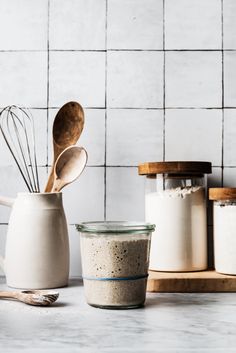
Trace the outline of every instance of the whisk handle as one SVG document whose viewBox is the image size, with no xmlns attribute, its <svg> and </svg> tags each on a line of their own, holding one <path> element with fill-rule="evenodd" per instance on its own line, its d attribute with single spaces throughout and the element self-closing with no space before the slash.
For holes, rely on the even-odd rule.
<svg viewBox="0 0 236 353">
<path fill-rule="evenodd" d="M 15 201 L 15 199 L 3 196 L 0 195 L 0 205 L 3 205 L 8 207 L 12 207 Z"/>
</svg>

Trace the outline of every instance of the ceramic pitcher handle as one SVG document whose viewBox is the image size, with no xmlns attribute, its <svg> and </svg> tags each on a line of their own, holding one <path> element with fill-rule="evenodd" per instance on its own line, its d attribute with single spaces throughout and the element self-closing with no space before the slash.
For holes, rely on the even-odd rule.
<svg viewBox="0 0 236 353">
<path fill-rule="evenodd" d="M 0 195 L 0 205 L 3 205 L 8 207 L 12 207 L 15 201 L 15 199 L 3 196 Z"/>
</svg>

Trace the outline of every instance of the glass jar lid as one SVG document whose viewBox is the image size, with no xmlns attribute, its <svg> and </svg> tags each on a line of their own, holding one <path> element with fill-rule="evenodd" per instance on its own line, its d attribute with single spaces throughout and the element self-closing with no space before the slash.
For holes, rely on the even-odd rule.
<svg viewBox="0 0 236 353">
<path fill-rule="evenodd" d="M 139 175 L 162 174 L 166 173 L 177 174 L 210 174 L 212 171 L 211 163 L 209 162 L 193 161 L 171 161 L 167 162 L 150 162 L 144 163 L 139 165 L 138 169 Z"/>
<path fill-rule="evenodd" d="M 209 191 L 209 200 L 236 200 L 236 188 L 210 188 Z"/>
<path fill-rule="evenodd" d="M 121 221 L 109 221 L 107 222 L 85 222 L 76 225 L 76 229 L 81 232 L 88 233 L 112 233 L 116 234 L 119 233 L 134 234 L 146 232 L 153 232 L 155 229 L 155 225 L 148 223 L 135 222 Z"/>
</svg>

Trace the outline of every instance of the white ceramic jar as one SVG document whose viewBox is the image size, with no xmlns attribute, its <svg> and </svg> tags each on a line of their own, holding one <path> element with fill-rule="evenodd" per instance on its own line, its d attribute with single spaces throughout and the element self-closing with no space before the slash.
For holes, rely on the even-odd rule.
<svg viewBox="0 0 236 353">
<path fill-rule="evenodd" d="M 214 245 L 214 257 L 215 267 L 216 271 L 223 274 L 236 275 L 236 188 L 210 188 L 209 191 L 209 199 L 213 201 L 213 223 Z"/>
<path fill-rule="evenodd" d="M 12 207 L 12 210 L 9 222 L 6 244 L 5 259 L 0 256 L 0 264 L 6 275 L 7 285 L 11 287 L 30 289 L 41 289 L 61 287 L 68 285 L 69 267 L 69 243 L 66 219 L 62 201 L 62 193 L 19 193 L 15 200 L 0 196 L 0 204 L 7 206 Z"/>
<path fill-rule="evenodd" d="M 146 175 L 145 208 L 146 221 L 156 225 L 156 230 L 153 234 L 152 238 L 150 254 L 150 270 L 176 272 L 197 271 L 207 269 L 207 231 L 206 208 L 206 182 L 205 173 L 211 173 L 211 163 L 207 162 L 157 162 L 155 163 L 145 163 L 139 166 L 139 175 Z"/>
</svg>

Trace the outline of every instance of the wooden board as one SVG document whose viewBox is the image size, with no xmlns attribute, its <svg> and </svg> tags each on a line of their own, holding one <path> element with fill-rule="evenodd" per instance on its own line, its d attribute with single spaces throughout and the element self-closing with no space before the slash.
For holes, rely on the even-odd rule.
<svg viewBox="0 0 236 353">
<path fill-rule="evenodd" d="M 207 271 L 195 272 L 175 273 L 165 272 L 149 271 L 149 275 L 148 279 L 147 290 L 149 292 L 177 292 L 181 293 L 202 292 L 236 292 L 236 276 L 229 275 L 225 275 L 217 273 L 213 270 L 209 270 Z"/>
</svg>

